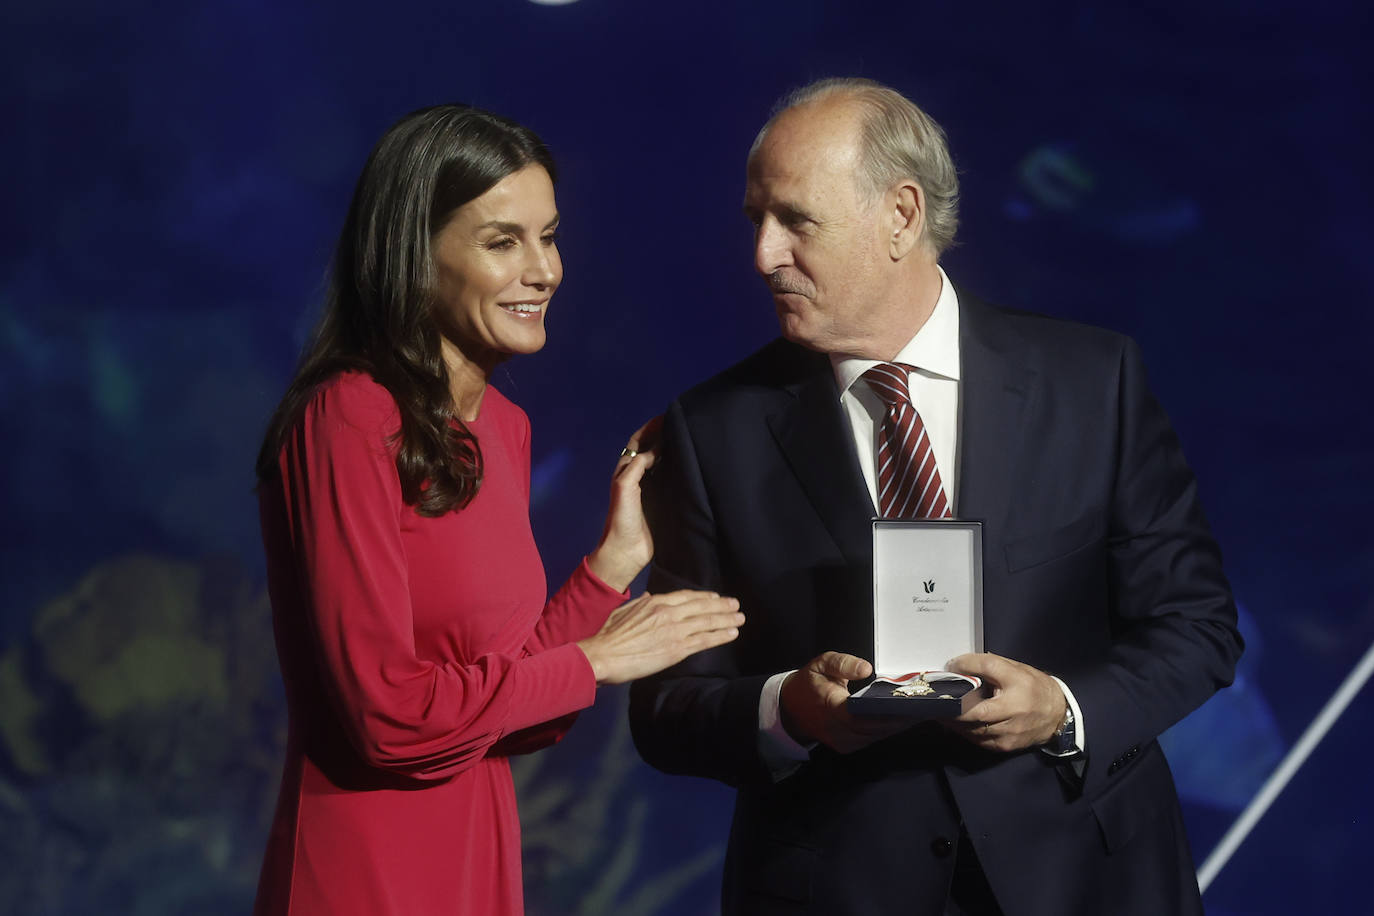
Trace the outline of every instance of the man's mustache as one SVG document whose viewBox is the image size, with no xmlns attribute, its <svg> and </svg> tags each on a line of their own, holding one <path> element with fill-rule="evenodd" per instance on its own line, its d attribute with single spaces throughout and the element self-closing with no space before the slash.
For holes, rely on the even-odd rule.
<svg viewBox="0 0 1374 916">
<path fill-rule="evenodd" d="M 767 276 L 767 282 L 771 291 L 775 294 L 794 294 L 809 295 L 811 291 L 810 284 L 806 283 L 804 279 L 779 269 L 774 271 Z"/>
</svg>

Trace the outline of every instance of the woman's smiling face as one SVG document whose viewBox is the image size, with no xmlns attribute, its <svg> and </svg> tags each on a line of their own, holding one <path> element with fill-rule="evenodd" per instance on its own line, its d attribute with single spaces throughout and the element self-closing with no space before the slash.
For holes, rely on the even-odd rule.
<svg viewBox="0 0 1374 916">
<path fill-rule="evenodd" d="M 478 197 L 458 208 L 432 240 L 432 254 L 439 282 L 435 312 L 447 359 L 456 356 L 480 366 L 490 365 L 505 356 L 538 352 L 545 343 L 544 317 L 551 296 L 561 281 L 563 272 L 555 237 L 559 220 L 551 177 L 541 165 L 531 165 L 511 174 Z"/>
</svg>

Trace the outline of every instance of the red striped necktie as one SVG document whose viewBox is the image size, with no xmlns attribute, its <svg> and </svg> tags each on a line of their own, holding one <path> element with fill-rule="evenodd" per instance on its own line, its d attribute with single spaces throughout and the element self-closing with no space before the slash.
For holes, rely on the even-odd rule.
<svg viewBox="0 0 1374 916">
<path fill-rule="evenodd" d="M 880 363 L 864 373 L 864 378 L 887 405 L 878 438 L 877 474 L 880 515 L 885 518 L 941 518 L 950 516 L 948 504 L 931 445 L 921 418 L 910 401 L 907 376 L 913 369 L 905 364 Z"/>
</svg>

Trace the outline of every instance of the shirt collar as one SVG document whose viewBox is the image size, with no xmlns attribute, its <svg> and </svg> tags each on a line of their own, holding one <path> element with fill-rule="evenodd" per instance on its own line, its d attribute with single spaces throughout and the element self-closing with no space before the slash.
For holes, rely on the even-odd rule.
<svg viewBox="0 0 1374 916">
<path fill-rule="evenodd" d="M 894 362 L 909 364 L 929 375 L 955 380 L 959 380 L 959 305 L 956 292 L 944 271 L 937 265 L 941 282 L 941 289 L 932 313 L 916 334 L 899 352 Z M 856 358 L 832 352 L 830 359 L 841 396 L 869 369 L 878 364 L 876 360 Z"/>
</svg>

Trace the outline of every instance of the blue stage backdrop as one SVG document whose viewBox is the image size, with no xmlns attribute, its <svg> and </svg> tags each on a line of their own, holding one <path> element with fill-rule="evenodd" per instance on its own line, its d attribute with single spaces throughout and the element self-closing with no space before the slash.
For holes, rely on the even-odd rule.
<svg viewBox="0 0 1374 916">
<path fill-rule="evenodd" d="M 902 88 L 946 125 L 963 176 L 963 230 L 945 269 L 988 299 L 1124 330 L 1142 343 L 1156 390 L 1178 428 L 1227 559 L 1249 646 L 1236 684 L 1165 736 L 1200 862 L 1374 639 L 1369 351 L 1372 283 L 1369 8 L 1354 2 L 1185 2 L 992 4 L 796 0 L 743 3 L 530 2 L 118 4 L 57 0 L 4 5 L 0 69 L 7 138 L 0 148 L 0 402 L 5 430 L 3 601 L 0 634 L 0 911 L 19 914 L 239 914 L 248 910 L 278 777 L 285 726 L 252 496 L 254 450 L 313 316 L 332 243 L 368 147 L 401 113 L 442 100 L 472 101 L 532 125 L 558 154 L 566 279 L 548 317 L 550 345 L 499 370 L 494 383 L 530 412 L 535 432 L 534 521 L 551 579 L 560 581 L 599 534 L 611 465 L 627 434 L 682 389 L 764 344 L 775 332 L 768 295 L 750 267 L 750 229 L 740 212 L 745 150 L 778 94 L 820 75 L 866 75 Z M 530 914 L 701 916 L 714 911 L 731 794 L 720 785 L 659 775 L 638 761 L 626 733 L 623 692 L 607 690 L 562 746 L 518 763 Z M 1374 910 L 1367 694 L 1360 696 L 1205 896 L 1213 916 Z"/>
</svg>

